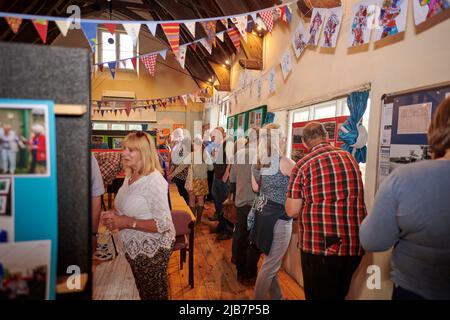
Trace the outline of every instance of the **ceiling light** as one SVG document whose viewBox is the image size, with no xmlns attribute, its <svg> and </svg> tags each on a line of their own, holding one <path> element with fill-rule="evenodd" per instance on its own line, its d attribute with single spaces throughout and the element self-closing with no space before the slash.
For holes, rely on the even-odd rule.
<svg viewBox="0 0 450 320">
<path fill-rule="evenodd" d="M 230 63 L 231 62 L 227 59 L 225 62 L 225 64 L 229 65 Z"/>
<path fill-rule="evenodd" d="M 224 64 L 222 64 L 222 67 L 226 68 L 226 65 Z"/>
</svg>

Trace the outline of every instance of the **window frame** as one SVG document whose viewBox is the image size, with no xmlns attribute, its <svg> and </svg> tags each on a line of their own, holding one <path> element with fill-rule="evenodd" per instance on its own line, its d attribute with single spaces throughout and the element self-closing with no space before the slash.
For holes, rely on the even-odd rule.
<svg viewBox="0 0 450 320">
<path fill-rule="evenodd" d="M 127 35 L 126 31 L 116 30 L 114 34 L 115 43 L 116 69 L 117 70 L 133 73 L 136 73 L 138 68 L 138 59 L 136 59 L 137 66 L 136 67 L 136 71 L 133 67 L 129 68 L 124 68 L 122 64 L 125 60 L 122 61 L 120 58 L 120 35 Z M 101 65 L 102 63 L 104 69 L 109 69 L 107 62 L 111 62 L 109 61 L 102 62 L 103 48 L 103 44 L 102 40 L 103 38 L 103 34 L 106 33 L 111 34 L 107 29 L 98 28 L 98 32 L 97 37 L 100 41 L 98 48 L 98 54 L 97 59 Z M 133 57 L 137 57 L 138 47 L 139 43 L 138 42 L 134 48 L 133 46 Z M 130 57 L 125 59 L 131 59 Z"/>
</svg>

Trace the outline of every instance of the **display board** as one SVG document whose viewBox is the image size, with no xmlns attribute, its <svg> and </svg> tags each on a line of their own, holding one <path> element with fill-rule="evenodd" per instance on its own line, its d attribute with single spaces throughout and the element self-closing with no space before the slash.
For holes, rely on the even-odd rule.
<svg viewBox="0 0 450 320">
<path fill-rule="evenodd" d="M 434 111 L 442 100 L 450 95 L 450 84 L 434 86 L 430 88 L 409 90 L 402 93 L 395 93 L 383 95 L 382 102 L 382 111 L 380 131 L 380 143 L 378 157 L 377 190 L 381 183 L 392 171 L 401 166 L 406 164 L 428 159 L 431 159 L 431 152 L 427 140 L 427 132 Z"/>
<path fill-rule="evenodd" d="M 291 152 L 293 160 L 297 162 L 298 160 L 306 154 L 307 150 L 302 142 L 302 136 L 303 128 L 311 121 L 307 121 L 303 122 L 297 122 L 292 124 L 292 150 Z M 343 116 L 339 117 L 334 117 L 316 120 L 313 121 L 318 122 L 323 124 L 328 134 L 328 141 L 333 145 L 338 147 L 342 146 L 343 142 L 339 140 L 338 133 L 340 126 L 344 123 L 348 116 Z"/>
<path fill-rule="evenodd" d="M 55 122 L 56 130 L 56 164 L 53 168 L 57 170 L 57 182 L 52 185 L 57 188 L 58 201 L 57 242 L 57 281 L 73 274 L 71 266 L 82 274 L 87 275 L 87 283 L 79 288 L 73 288 L 64 294 L 56 294 L 56 299 L 72 298 L 91 299 L 91 219 L 90 156 L 89 151 L 90 139 L 90 111 L 77 115 L 64 114 L 63 109 L 61 114 L 56 114 Z M 0 43 L 0 97 L 14 99 L 49 100 L 57 104 L 90 105 L 90 78 L 91 54 L 89 49 L 55 47 L 13 43 Z M 21 198 L 26 200 L 22 206 L 32 206 L 34 195 L 40 188 L 30 186 Z M 26 231 L 31 234 L 41 232 L 37 225 L 33 230 Z M 24 240 L 25 235 L 17 233 L 14 238 Z M 49 297 L 55 296 L 53 291 Z M 39 220 L 39 214 L 34 218 Z"/>
<path fill-rule="evenodd" d="M 267 111 L 267 105 L 263 105 L 258 107 L 257 107 L 241 113 L 231 116 L 227 117 L 227 133 L 232 134 L 236 139 L 240 131 L 243 135 L 250 128 L 261 127 L 265 124 Z"/>
</svg>

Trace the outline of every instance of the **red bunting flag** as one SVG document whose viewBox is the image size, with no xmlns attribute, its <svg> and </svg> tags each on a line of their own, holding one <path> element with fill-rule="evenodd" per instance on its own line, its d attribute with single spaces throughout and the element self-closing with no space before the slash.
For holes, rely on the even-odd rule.
<svg viewBox="0 0 450 320">
<path fill-rule="evenodd" d="M 116 24 L 104 24 L 105 26 L 112 35 L 114 35 L 116 27 Z"/>
<path fill-rule="evenodd" d="M 103 71 L 103 64 L 99 64 L 98 67 L 98 68 L 102 73 Z"/>
<path fill-rule="evenodd" d="M 235 28 L 232 29 L 227 31 L 228 34 L 233 43 L 237 50 L 238 53 L 240 50 L 240 35 L 239 31 Z"/>
<path fill-rule="evenodd" d="M 9 17 L 5 17 L 6 20 L 8 24 L 12 31 L 16 34 L 18 31 L 22 22 L 22 18 Z"/>
<path fill-rule="evenodd" d="M 155 72 L 155 68 L 156 64 L 157 53 L 141 57 L 141 61 L 145 64 L 144 65 L 151 76 L 154 76 Z"/>
<path fill-rule="evenodd" d="M 162 23 L 161 26 L 168 40 L 173 52 L 176 54 L 178 52 L 179 48 L 179 23 Z"/>
<path fill-rule="evenodd" d="M 40 36 L 40 37 L 44 44 L 46 43 L 47 34 L 48 26 L 48 21 L 41 19 L 33 19 L 32 21 L 34 26 L 38 32 Z"/>
<path fill-rule="evenodd" d="M 137 62 L 137 61 L 136 57 L 132 58 L 131 59 L 131 60 L 134 70 L 136 70 Z"/>
<path fill-rule="evenodd" d="M 267 28 L 267 31 L 271 33 L 274 25 L 273 18 L 273 13 L 272 9 L 269 9 L 269 10 L 262 12 L 259 13 L 263 21 Z"/>
<path fill-rule="evenodd" d="M 125 107 L 125 111 L 127 115 L 128 117 L 131 111 L 131 103 L 132 105 L 131 101 L 128 101 L 124 102 Z"/>
</svg>

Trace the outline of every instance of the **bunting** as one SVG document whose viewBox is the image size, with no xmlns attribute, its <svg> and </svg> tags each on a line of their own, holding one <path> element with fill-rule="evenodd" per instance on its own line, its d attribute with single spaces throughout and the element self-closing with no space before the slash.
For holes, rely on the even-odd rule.
<svg viewBox="0 0 450 320">
<path fill-rule="evenodd" d="M 32 21 L 34 26 L 38 33 L 43 43 L 46 44 L 47 33 L 48 27 L 48 22 L 47 20 L 39 19 L 33 19 Z"/>
<path fill-rule="evenodd" d="M 156 37 L 156 29 L 158 24 L 155 22 L 150 22 L 146 23 L 146 24 L 151 34 Z"/>
<path fill-rule="evenodd" d="M 274 25 L 273 18 L 273 10 L 271 9 L 268 10 L 263 12 L 260 12 L 259 14 L 267 28 L 267 31 L 271 33 Z"/>
<path fill-rule="evenodd" d="M 114 35 L 115 34 L 116 24 L 111 24 L 107 23 L 109 24 L 104 24 L 104 25 L 108 30 L 111 34 L 112 35 Z"/>
<path fill-rule="evenodd" d="M 124 103 L 125 107 L 125 111 L 127 115 L 128 117 L 131 111 L 131 101 L 125 101 Z"/>
<path fill-rule="evenodd" d="M 215 20 L 211 20 L 213 21 L 201 22 L 201 23 L 206 33 L 208 42 L 210 45 L 215 47 L 216 43 L 215 42 L 216 26 L 216 22 Z"/>
<path fill-rule="evenodd" d="M 133 66 L 133 69 L 136 70 L 137 64 L 137 58 L 135 57 L 133 58 L 131 58 L 131 62 Z"/>
<path fill-rule="evenodd" d="M 228 24 L 228 19 L 222 19 L 220 20 L 224 27 L 228 29 L 229 25 Z"/>
<path fill-rule="evenodd" d="M 231 18 L 231 20 L 235 25 L 237 29 L 241 35 L 245 42 L 247 42 L 247 34 L 246 30 L 247 26 L 247 17 L 245 14 L 244 16 L 236 17 Z"/>
<path fill-rule="evenodd" d="M 166 50 L 162 50 L 158 52 L 163 59 L 166 60 L 167 48 Z"/>
<path fill-rule="evenodd" d="M 145 67 L 151 76 L 154 76 L 155 72 L 155 70 L 157 54 L 156 53 L 150 55 L 141 57 L 141 61 L 143 62 Z"/>
<path fill-rule="evenodd" d="M 185 61 L 186 57 L 187 45 L 183 45 L 179 47 L 179 50 L 177 54 L 175 55 L 177 59 L 180 64 L 180 65 L 184 70 L 185 66 Z"/>
<path fill-rule="evenodd" d="M 5 18 L 9 26 L 13 32 L 13 33 L 17 33 L 20 27 L 22 22 L 22 18 L 6 17 Z"/>
<path fill-rule="evenodd" d="M 161 25 L 165 34 L 174 53 L 175 54 L 178 52 L 179 48 L 179 23 L 163 23 Z"/>
<path fill-rule="evenodd" d="M 108 62 L 108 66 L 109 68 L 113 79 L 115 78 L 116 70 L 116 61 L 111 61 L 113 62 Z"/>
<path fill-rule="evenodd" d="M 232 28 L 234 29 L 227 31 L 228 34 L 233 43 L 237 50 L 238 53 L 240 50 L 240 38 L 238 30 L 236 28 Z"/>
<path fill-rule="evenodd" d="M 202 38 L 201 40 L 200 38 L 200 42 L 205 48 L 208 52 L 210 55 L 212 52 L 212 47 L 211 45 L 206 38 Z"/>
<path fill-rule="evenodd" d="M 61 33 L 64 37 L 67 35 L 69 28 L 71 24 L 71 22 L 68 18 L 67 20 L 61 20 L 55 21 L 55 22 Z"/>
<path fill-rule="evenodd" d="M 95 51 L 95 46 L 97 43 L 97 24 L 93 23 L 85 22 L 81 22 L 81 27 L 84 34 L 90 45 L 92 51 Z"/>
<path fill-rule="evenodd" d="M 187 105 L 188 102 L 188 98 L 186 94 L 181 96 L 183 101 L 184 105 Z"/>
<path fill-rule="evenodd" d="M 224 42 L 224 31 L 223 31 L 219 33 L 216 33 L 217 38 L 222 42 Z"/>
<path fill-rule="evenodd" d="M 136 23 L 124 23 L 123 26 L 127 33 L 130 37 L 131 38 L 133 43 L 133 47 L 136 47 L 138 39 L 139 39 L 139 33 L 141 25 L 142 24 Z"/>
<path fill-rule="evenodd" d="M 193 37 L 194 38 L 195 38 L 196 24 L 196 22 L 194 21 L 190 21 L 185 23 L 184 23 L 187 28 Z"/>
<path fill-rule="evenodd" d="M 102 73 L 103 71 L 103 64 L 98 64 L 98 68 Z"/>
</svg>

